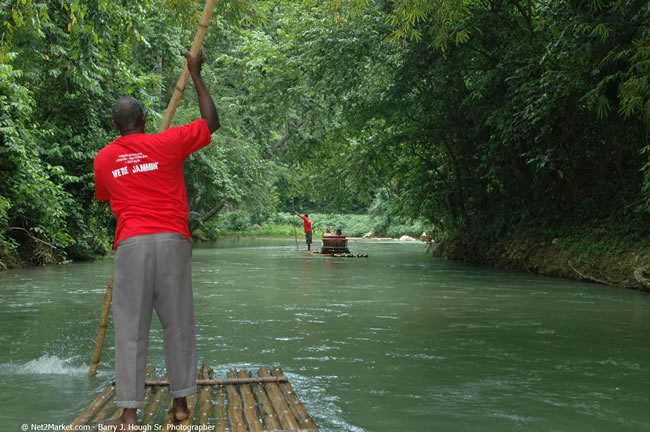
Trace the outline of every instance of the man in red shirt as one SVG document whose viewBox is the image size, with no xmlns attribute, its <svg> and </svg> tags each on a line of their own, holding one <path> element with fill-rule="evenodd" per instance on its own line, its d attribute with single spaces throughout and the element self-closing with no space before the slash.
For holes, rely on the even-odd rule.
<svg viewBox="0 0 650 432">
<path fill-rule="evenodd" d="M 311 222 L 309 218 L 308 217 L 308 213 L 303 216 L 302 216 L 297 212 L 294 209 L 294 214 L 298 215 L 304 222 L 304 230 L 306 238 L 307 248 L 309 251 L 312 243 L 312 231 Z"/>
<path fill-rule="evenodd" d="M 120 97 L 113 106 L 113 125 L 122 135 L 100 151 L 94 161 L 96 195 L 98 200 L 108 200 L 116 219 L 113 303 L 115 346 L 116 407 L 125 408 L 121 417 L 109 423 L 124 430 L 137 423 L 137 409 L 142 405 L 150 323 L 154 307 L 164 330 L 164 349 L 175 418 L 181 421 L 189 416 L 186 397 L 196 392 L 196 373 L 197 361 L 193 298 L 191 282 L 191 242 L 188 226 L 188 206 L 182 165 L 189 154 L 209 144 L 212 133 L 220 127 L 217 110 L 200 75 L 202 56 L 193 57 L 186 51 L 187 66 L 196 88 L 201 118 L 182 127 L 174 127 L 158 134 L 144 134 L 146 119 L 139 102 L 131 97 Z"/>
</svg>

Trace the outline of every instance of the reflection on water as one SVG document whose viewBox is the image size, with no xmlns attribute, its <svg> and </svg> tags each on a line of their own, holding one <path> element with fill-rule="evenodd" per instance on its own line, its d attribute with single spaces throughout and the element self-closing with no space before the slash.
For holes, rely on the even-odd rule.
<svg viewBox="0 0 650 432">
<path fill-rule="evenodd" d="M 354 253 L 369 253 L 369 259 L 318 257 L 297 251 L 291 241 L 239 241 L 196 247 L 193 256 L 197 335 L 200 359 L 212 365 L 219 377 L 232 367 L 256 370 L 260 366 L 281 366 L 322 431 L 511 430 L 650 430 L 650 419 L 647 414 L 650 349 L 650 296 L 638 292 L 467 266 L 431 258 L 416 244 L 356 242 L 350 245 Z M 95 342 L 99 312 L 112 267 L 111 259 L 95 262 L 0 273 L 0 371 L 5 409 L 0 414 L 0 430 L 17 430 L 24 423 L 59 423 L 73 419 L 113 377 L 113 337 L 110 326 L 98 376 L 91 380 L 85 375 Z M 163 367 L 162 330 L 154 317 L 148 363 Z"/>
</svg>

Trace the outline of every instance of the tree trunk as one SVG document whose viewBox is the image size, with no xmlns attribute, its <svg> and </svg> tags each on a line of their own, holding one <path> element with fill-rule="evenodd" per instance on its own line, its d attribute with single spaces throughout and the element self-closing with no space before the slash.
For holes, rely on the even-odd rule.
<svg viewBox="0 0 650 432">
<path fill-rule="evenodd" d="M 290 130 L 289 131 L 288 133 L 281 138 L 274 144 L 273 149 L 274 151 L 278 149 L 288 141 L 294 134 L 295 130 L 299 129 L 305 122 L 305 120 L 304 119 L 300 119 L 296 124 L 294 128 Z"/>
<path fill-rule="evenodd" d="M 202 225 L 205 223 L 218 213 L 225 205 L 225 201 L 222 201 L 203 215 L 199 220 L 201 222 L 190 225 L 190 233 L 192 233 Z"/>
</svg>

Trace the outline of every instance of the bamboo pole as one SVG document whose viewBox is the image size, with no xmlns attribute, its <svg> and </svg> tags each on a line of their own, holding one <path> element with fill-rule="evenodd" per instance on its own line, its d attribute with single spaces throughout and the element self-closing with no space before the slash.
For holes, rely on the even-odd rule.
<svg viewBox="0 0 650 432">
<path fill-rule="evenodd" d="M 283 397 L 282 391 L 281 391 L 276 383 L 265 383 L 265 389 L 277 414 L 283 429 L 292 430 L 299 430 L 298 423 L 288 407 Z M 266 377 L 270 375 L 265 367 L 259 369 L 258 375 L 261 377 Z"/>
<path fill-rule="evenodd" d="M 254 385 L 255 396 L 260 409 L 263 416 L 264 425 L 266 429 L 271 431 L 276 430 L 280 430 L 281 428 L 279 421 L 273 409 L 273 407 L 266 393 L 265 393 L 262 383 L 257 383 L 259 384 Z"/>
<path fill-rule="evenodd" d="M 247 384 L 266 383 L 277 383 L 288 382 L 288 378 L 284 376 L 267 376 L 263 377 L 236 378 L 236 377 L 221 379 L 197 379 L 197 385 L 202 386 L 227 385 Z M 169 386 L 169 381 L 165 380 L 155 381 L 157 380 L 145 380 L 145 386 L 153 386 L 158 387 Z"/>
<path fill-rule="evenodd" d="M 94 352 L 89 370 L 89 376 L 95 376 L 101 356 L 104 341 L 107 330 L 109 314 L 113 288 L 113 276 L 111 276 L 110 280 L 109 280 L 100 315 L 98 335 Z"/>
<path fill-rule="evenodd" d="M 241 398 L 233 385 L 228 385 L 226 389 L 228 397 L 228 413 L 232 432 L 246 432 L 246 426 L 243 421 L 242 415 L 242 403 Z M 234 373 L 230 371 L 226 374 L 230 378 L 234 378 Z"/>
<path fill-rule="evenodd" d="M 296 245 L 296 250 L 299 250 L 297 238 L 296 223 L 295 214 L 294 197 L 295 193 L 294 186 L 294 172 L 292 168 L 292 207 L 293 223 L 294 233 Z"/>
<path fill-rule="evenodd" d="M 284 395 L 284 398 L 299 424 L 301 428 L 309 430 L 309 431 L 318 432 L 318 430 L 315 424 L 304 407 L 299 401 L 289 381 L 278 384 Z M 272 372 L 273 376 L 284 376 L 283 372 L 281 368 L 274 368 Z"/>
<path fill-rule="evenodd" d="M 159 408 L 163 402 L 166 396 L 169 391 L 169 386 L 162 386 L 155 392 L 149 405 L 143 417 L 142 425 L 148 425 L 152 423 L 156 416 Z"/>
<path fill-rule="evenodd" d="M 220 386 L 217 391 L 217 396 L 215 402 L 215 413 L 216 423 L 215 432 L 225 432 L 227 428 L 226 403 L 225 391 L 223 386 Z"/>
<path fill-rule="evenodd" d="M 259 419 L 253 394 L 248 384 L 241 384 L 239 387 L 239 391 L 241 395 L 244 407 L 244 412 L 247 425 L 250 432 L 263 432 L 264 429 Z M 238 374 L 240 378 L 248 378 L 249 376 L 247 372 L 241 369 Z"/>
<path fill-rule="evenodd" d="M 178 80 L 173 94 L 166 111 L 159 131 L 162 132 L 168 129 L 180 101 L 189 77 L 189 71 L 186 64 L 184 69 Z M 96 371 L 102 351 L 106 330 L 107 320 L 102 333 L 102 319 L 105 309 L 107 318 L 112 297 L 113 275 L 109 282 L 110 291 L 107 289 L 100 317 L 100 328 L 95 350 L 89 371 L 90 376 L 96 375 Z M 206 0 L 202 16 L 199 22 L 198 28 L 194 38 L 190 53 L 195 58 L 199 53 L 200 48 L 210 21 L 216 0 Z"/>
<path fill-rule="evenodd" d="M 175 112 L 181 99 L 190 74 L 186 65 L 176 84 L 175 90 L 167 108 L 166 112 L 160 127 L 160 132 L 162 132 L 169 128 L 170 125 Z M 216 0 L 206 0 L 202 16 L 199 23 L 190 52 L 192 57 L 196 57 L 199 53 L 200 48 L 211 18 L 212 12 L 215 6 Z"/>
<path fill-rule="evenodd" d="M 198 421 L 197 421 L 199 425 L 207 425 L 208 423 L 209 415 L 212 409 L 212 396 L 213 386 L 209 385 L 202 388 L 200 394 L 200 401 L 198 417 Z M 204 379 L 211 379 L 213 375 L 213 370 L 209 366 L 204 364 L 201 369 L 200 377 Z"/>
</svg>

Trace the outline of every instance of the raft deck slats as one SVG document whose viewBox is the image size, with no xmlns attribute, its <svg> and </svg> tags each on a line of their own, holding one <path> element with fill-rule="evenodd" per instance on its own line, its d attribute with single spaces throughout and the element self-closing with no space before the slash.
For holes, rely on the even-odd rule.
<svg viewBox="0 0 650 432">
<path fill-rule="evenodd" d="M 250 389 L 249 384 L 241 384 L 239 390 L 241 395 L 244 408 L 244 413 L 246 422 L 251 432 L 263 432 L 263 426 L 259 419 L 254 396 Z M 239 378 L 249 378 L 247 371 L 240 370 L 239 373 Z"/>
<path fill-rule="evenodd" d="M 156 389 L 156 391 L 154 392 L 149 405 L 146 409 L 145 414 L 142 420 L 141 419 L 141 424 L 145 425 L 149 425 L 153 424 L 156 417 L 161 406 L 166 406 L 163 403 L 169 391 L 169 386 L 164 386 Z"/>
<path fill-rule="evenodd" d="M 284 395 L 289 407 L 301 428 L 309 430 L 311 429 L 315 430 L 316 426 L 315 424 L 304 407 L 299 401 L 289 381 L 278 384 Z M 277 377 L 284 376 L 284 374 L 281 368 L 273 368 L 272 374 Z"/>
<path fill-rule="evenodd" d="M 265 389 L 271 401 L 273 407 L 278 415 L 282 428 L 286 430 L 299 430 L 298 423 L 289 409 L 287 404 L 283 397 L 282 392 L 276 383 L 269 382 L 264 385 Z M 266 368 L 261 367 L 258 374 L 262 377 L 270 376 Z"/>
<path fill-rule="evenodd" d="M 215 402 L 215 419 L 216 427 L 215 432 L 225 432 L 227 428 L 228 421 L 226 407 L 226 401 L 225 390 L 223 386 L 220 386 L 217 391 L 217 396 Z"/>
<path fill-rule="evenodd" d="M 254 385 L 255 395 L 256 400 L 261 410 L 262 415 L 264 424 L 266 430 L 280 430 L 281 426 L 276 414 L 268 397 L 266 393 L 262 384 L 259 383 Z"/>
<path fill-rule="evenodd" d="M 107 401 L 107 400 L 111 399 L 111 394 L 114 394 L 115 390 L 113 386 L 110 386 L 102 392 L 89 406 L 86 410 L 79 415 L 71 424 L 71 426 L 75 426 L 83 424 L 87 424 L 90 420 Z"/>
<path fill-rule="evenodd" d="M 115 391 L 113 391 L 109 399 L 100 412 L 92 419 L 91 423 L 101 423 L 107 419 L 118 418 L 122 410 L 117 408 L 115 405 Z M 143 399 L 143 407 L 146 407 L 150 401 L 151 387 L 147 387 L 145 391 Z M 154 375 L 155 369 L 153 366 L 149 366 L 146 371 L 145 379 L 151 379 Z"/>
<path fill-rule="evenodd" d="M 199 425 L 213 425 L 212 431 L 221 432 L 244 432 L 285 431 L 318 432 L 317 427 L 297 397 L 288 379 L 280 368 L 274 368 L 271 373 L 264 367 L 260 368 L 256 377 L 246 371 L 230 370 L 225 379 L 213 379 L 214 372 L 209 366 L 203 365 L 198 373 L 198 394 L 188 397 L 189 418 L 180 422 L 175 420 L 172 408 L 173 404 L 166 378 L 156 379 L 153 367 L 147 368 L 145 395 L 142 408 L 139 412 L 139 425 L 162 425 L 151 430 L 176 431 L 180 426 Z M 115 407 L 115 387 L 111 384 L 74 420 L 73 425 L 94 425 L 111 418 L 118 418 L 122 410 Z"/>
<path fill-rule="evenodd" d="M 242 416 L 242 402 L 238 390 L 233 386 L 227 386 L 228 406 L 228 412 L 230 421 L 230 425 L 233 432 L 246 432 L 246 428 Z M 234 378 L 233 371 L 228 371 L 228 378 Z"/>
<path fill-rule="evenodd" d="M 201 387 L 200 392 L 200 401 L 198 415 L 197 414 L 198 422 L 197 420 L 198 425 L 208 425 L 209 416 L 212 410 L 213 402 L 212 403 L 213 391 L 213 385 L 206 385 Z M 200 375 L 201 379 L 212 379 L 212 371 L 207 365 L 203 365 Z"/>
</svg>

